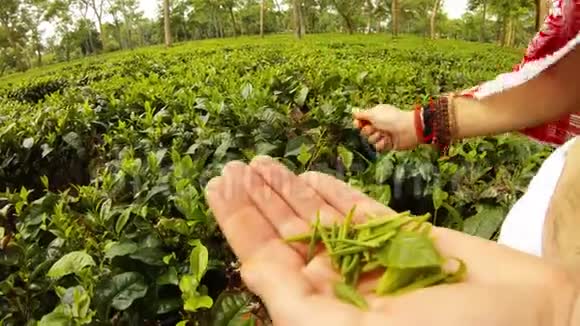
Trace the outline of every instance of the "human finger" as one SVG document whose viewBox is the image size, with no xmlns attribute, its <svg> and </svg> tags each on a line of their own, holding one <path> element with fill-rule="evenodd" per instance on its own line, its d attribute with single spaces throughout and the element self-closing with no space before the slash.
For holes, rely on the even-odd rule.
<svg viewBox="0 0 580 326">
<path fill-rule="evenodd" d="M 245 185 L 245 189 L 254 204 L 282 238 L 286 238 L 298 234 L 302 234 L 310 231 L 309 223 L 305 220 L 299 217 L 296 213 L 280 195 L 273 189 L 269 186 L 260 174 L 249 166 L 244 166 L 244 172 L 248 175 L 248 179 Z M 301 255 L 305 257 L 308 249 L 306 245 L 300 244 L 291 244 Z"/>
<path fill-rule="evenodd" d="M 366 125 L 361 129 L 361 133 L 366 136 L 368 137 L 370 136 L 377 131 L 375 127 L 369 124 L 367 125 Z"/>
<path fill-rule="evenodd" d="M 341 219 L 339 212 L 334 207 L 330 205 L 320 196 L 285 166 L 269 157 L 262 156 L 254 159 L 249 165 L 261 176 L 265 183 L 269 185 L 275 193 L 277 193 L 298 216 L 309 223 L 315 221 L 318 214 L 322 224 L 330 224 Z"/>
<path fill-rule="evenodd" d="M 381 133 L 377 131 L 375 131 L 372 135 L 368 137 L 368 142 L 371 144 L 375 144 L 383 137 Z"/>
<path fill-rule="evenodd" d="M 210 180 L 206 188 L 206 196 L 208 204 L 214 215 L 223 233 L 234 252 L 241 261 L 245 260 L 270 241 L 278 237 L 277 233 L 269 222 L 260 212 L 251 200 L 243 184 L 245 173 L 244 164 L 240 162 L 232 162 L 227 164 L 223 170 L 222 176 Z"/>
<path fill-rule="evenodd" d="M 330 205 L 332 206 L 343 216 L 347 214 L 355 207 L 354 216 L 355 220 L 360 222 L 366 220 L 368 214 L 383 215 L 396 215 L 395 211 L 371 199 L 360 191 L 350 187 L 341 181 L 327 174 L 316 172 L 307 172 L 300 175 L 300 179 L 311 188 Z"/>
<path fill-rule="evenodd" d="M 391 139 L 389 136 L 383 135 L 380 139 L 375 145 L 376 150 L 379 152 L 381 152 L 394 149 L 393 148 L 393 144 Z"/>
</svg>

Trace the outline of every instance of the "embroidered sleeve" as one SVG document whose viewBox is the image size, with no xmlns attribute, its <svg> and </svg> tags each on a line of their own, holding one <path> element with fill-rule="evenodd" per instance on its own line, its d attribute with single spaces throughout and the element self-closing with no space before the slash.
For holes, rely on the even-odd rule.
<svg viewBox="0 0 580 326">
<path fill-rule="evenodd" d="M 552 0 L 552 6 L 549 14 L 546 18 L 542 28 L 534 37 L 530 43 L 522 62 L 516 66 L 512 72 L 501 74 L 493 80 L 485 82 L 460 94 L 464 96 L 480 99 L 520 85 L 534 78 L 564 57 L 576 47 L 580 41 L 580 0 Z M 543 143 L 559 146 L 572 137 L 580 133 L 580 114 L 571 114 L 559 121 L 548 123 L 539 127 L 527 129 L 522 132 L 533 139 Z"/>
</svg>

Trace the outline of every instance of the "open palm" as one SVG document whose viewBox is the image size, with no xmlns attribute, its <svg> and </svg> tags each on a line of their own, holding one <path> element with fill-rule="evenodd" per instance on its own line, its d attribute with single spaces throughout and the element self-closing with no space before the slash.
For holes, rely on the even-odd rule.
<svg viewBox="0 0 580 326">
<path fill-rule="evenodd" d="M 288 244 L 282 239 L 310 231 L 310 225 L 319 213 L 323 225 L 338 221 L 356 204 L 355 222 L 363 220 L 365 214 L 394 214 L 395 212 L 329 175 L 318 173 L 308 173 L 298 176 L 270 158 L 259 157 L 247 165 L 240 162 L 228 163 L 221 176 L 212 180 L 207 189 L 208 202 L 223 232 L 242 265 L 242 276 L 248 287 L 263 299 L 276 325 L 447 325 L 535 325 L 538 314 L 555 322 L 569 314 L 562 305 L 545 304 L 551 300 L 570 302 L 574 297 L 567 289 L 565 276 L 540 260 L 481 239 L 471 237 L 449 230 L 435 228 L 431 232 L 442 255 L 462 258 L 468 266 L 468 275 L 465 283 L 438 286 L 395 297 L 374 297 L 373 286 L 378 277 L 368 277 L 362 280 L 359 290 L 365 295 L 370 307 L 367 312 L 338 300 L 333 293 L 333 283 L 341 278 L 331 267 L 330 260 L 322 249 L 310 262 L 306 262 L 307 244 Z M 531 315 L 529 310 L 538 308 L 538 312 Z M 535 271 L 527 274 L 521 270 Z"/>
</svg>

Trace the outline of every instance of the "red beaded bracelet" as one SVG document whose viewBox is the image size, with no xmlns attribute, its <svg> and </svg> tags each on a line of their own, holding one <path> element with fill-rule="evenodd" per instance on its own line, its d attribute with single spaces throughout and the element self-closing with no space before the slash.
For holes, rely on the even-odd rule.
<svg viewBox="0 0 580 326">
<path fill-rule="evenodd" d="M 420 143 L 425 143 L 424 130 L 424 124 L 422 112 L 423 108 L 420 104 L 415 107 L 414 113 L 414 117 L 415 129 L 417 138 Z"/>
</svg>

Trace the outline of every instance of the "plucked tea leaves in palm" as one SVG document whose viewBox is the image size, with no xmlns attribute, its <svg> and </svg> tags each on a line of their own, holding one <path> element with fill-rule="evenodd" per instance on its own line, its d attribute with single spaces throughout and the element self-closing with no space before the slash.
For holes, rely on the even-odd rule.
<svg viewBox="0 0 580 326">
<path fill-rule="evenodd" d="M 369 273 L 382 273 L 374 290 L 378 296 L 396 295 L 423 288 L 445 284 L 461 282 L 467 271 L 466 265 L 459 259 L 442 257 L 430 236 L 431 225 L 428 221 L 431 215 L 413 216 L 408 211 L 397 215 L 373 217 L 360 224 L 353 224 L 354 207 L 340 224 L 322 225 L 319 216 L 312 225 L 312 232 L 288 238 L 286 242 L 303 242 L 309 244 L 308 261 L 313 258 L 316 249 L 321 243 L 330 257 L 332 266 L 341 276 L 341 280 L 334 285 L 334 293 L 340 299 L 363 309 L 367 309 L 367 304 L 362 294 L 357 291 L 359 280 Z M 459 263 L 457 268 L 450 272 L 447 267 L 449 259 L 455 259 Z"/>
</svg>

